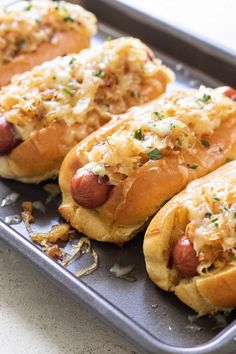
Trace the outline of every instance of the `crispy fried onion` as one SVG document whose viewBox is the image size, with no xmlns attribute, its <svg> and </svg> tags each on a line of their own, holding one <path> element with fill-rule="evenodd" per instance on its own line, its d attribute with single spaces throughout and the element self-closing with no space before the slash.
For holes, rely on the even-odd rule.
<svg viewBox="0 0 236 354">
<path fill-rule="evenodd" d="M 26 201 L 22 203 L 23 212 L 22 213 L 22 218 L 25 224 L 27 230 L 32 240 L 42 246 L 46 247 L 47 245 L 52 243 L 55 244 L 58 240 L 67 241 L 70 239 L 71 234 L 75 232 L 74 230 L 71 230 L 69 225 L 64 223 L 65 224 L 60 224 L 52 226 L 51 230 L 49 232 L 45 233 L 39 233 L 33 232 L 33 231 L 30 224 L 34 221 L 34 218 L 32 214 L 33 206 L 32 202 Z"/>
<path fill-rule="evenodd" d="M 90 253 L 92 255 L 93 259 L 93 263 L 87 267 L 79 271 L 74 273 L 76 277 L 80 277 L 88 275 L 95 271 L 98 267 L 98 256 L 96 252 L 92 247 L 90 241 L 87 237 L 81 237 L 77 245 L 72 245 L 72 249 L 71 253 L 62 263 L 62 265 L 66 267 L 79 258 L 83 255 L 86 254 Z"/>
<path fill-rule="evenodd" d="M 34 242 L 42 246 L 47 255 L 55 259 L 61 260 L 64 267 L 69 265 L 80 257 L 81 255 L 90 253 L 93 258 L 93 263 L 89 266 L 79 271 L 74 273 L 75 276 L 80 277 L 90 274 L 98 268 L 98 256 L 96 252 L 92 247 L 90 241 L 87 237 L 81 237 L 77 245 L 72 245 L 72 250 L 70 254 L 60 248 L 56 244 L 59 240 L 64 241 L 68 241 L 74 234 L 76 230 L 71 229 L 69 224 L 62 224 L 54 225 L 49 232 L 45 233 L 41 233 L 33 232 L 31 224 L 34 220 L 32 215 L 33 205 L 30 201 L 26 201 L 22 203 L 23 212 L 22 213 L 22 218 L 25 224 L 27 231 L 33 242 Z"/>
</svg>

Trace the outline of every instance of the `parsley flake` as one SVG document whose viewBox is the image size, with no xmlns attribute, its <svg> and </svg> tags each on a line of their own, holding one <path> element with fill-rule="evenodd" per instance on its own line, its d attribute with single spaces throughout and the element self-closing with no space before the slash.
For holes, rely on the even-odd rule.
<svg viewBox="0 0 236 354">
<path fill-rule="evenodd" d="M 104 79 L 106 75 L 105 75 L 104 71 L 100 70 L 95 70 L 97 71 L 94 71 L 93 75 L 100 78 Z"/>
<path fill-rule="evenodd" d="M 198 166 L 197 164 L 191 164 L 193 165 L 187 164 L 187 167 L 192 169 L 195 170 L 199 167 Z"/>
<path fill-rule="evenodd" d="M 64 86 L 63 90 L 65 93 L 71 96 L 73 96 L 74 93 L 69 89 L 65 87 Z"/>
<path fill-rule="evenodd" d="M 156 148 L 154 148 L 154 149 L 147 153 L 147 154 L 151 160 L 158 160 L 162 158 L 163 156 L 161 152 Z"/>
<path fill-rule="evenodd" d="M 204 102 L 206 102 L 210 100 L 211 98 L 211 96 L 207 94 L 203 94 L 202 98 L 200 99 Z"/>
<path fill-rule="evenodd" d="M 205 217 L 209 219 L 212 217 L 212 214 L 208 212 L 206 214 L 205 212 Z"/>
<path fill-rule="evenodd" d="M 73 56 L 70 60 L 69 65 L 73 65 L 73 64 L 76 60 L 75 56 L 74 58 Z"/>
<path fill-rule="evenodd" d="M 158 119 L 162 119 L 165 118 L 163 114 L 157 111 L 156 111 L 152 113 L 154 114 L 154 115 L 158 117 Z"/>
<path fill-rule="evenodd" d="M 107 41 L 110 41 L 114 38 L 110 35 L 108 35 L 106 38 Z"/>
<path fill-rule="evenodd" d="M 208 141 L 204 139 L 203 139 L 200 141 L 203 146 L 207 148 L 211 147 L 210 146 L 210 145 Z"/>
<path fill-rule="evenodd" d="M 66 16 L 63 18 L 64 22 L 71 22 L 72 23 L 76 21 L 69 15 L 67 16 Z"/>
<path fill-rule="evenodd" d="M 29 5 L 25 7 L 24 11 L 30 11 L 32 9 L 33 5 L 31 4 L 29 4 Z"/>
<path fill-rule="evenodd" d="M 141 128 L 137 129 L 136 129 L 134 133 L 134 138 L 138 140 L 144 140 L 144 135 Z"/>
<path fill-rule="evenodd" d="M 214 222 L 218 221 L 218 218 L 215 218 L 211 220 L 212 223 L 216 223 Z"/>
<path fill-rule="evenodd" d="M 209 101 L 211 98 L 211 96 L 207 94 L 203 94 L 203 96 L 202 97 L 197 99 L 196 101 L 197 103 L 201 102 L 205 103 Z"/>
</svg>

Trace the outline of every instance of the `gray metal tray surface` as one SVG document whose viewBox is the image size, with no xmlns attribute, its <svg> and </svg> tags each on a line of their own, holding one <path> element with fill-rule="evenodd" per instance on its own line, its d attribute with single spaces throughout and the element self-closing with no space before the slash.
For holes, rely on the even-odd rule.
<svg viewBox="0 0 236 354">
<path fill-rule="evenodd" d="M 99 257 L 99 268 L 91 275 L 78 279 L 73 274 L 91 261 L 87 255 L 74 262 L 66 269 L 43 253 L 40 248 L 30 241 L 27 232 L 23 223 L 11 226 L 4 223 L 5 216 L 20 214 L 22 201 L 28 200 L 45 202 L 48 195 L 43 189 L 44 184 L 36 185 L 26 185 L 13 181 L 0 179 L 0 201 L 10 193 L 15 192 L 21 196 L 13 205 L 0 208 L 0 239 L 34 263 L 37 267 L 41 271 L 61 288 L 69 293 L 83 305 L 98 316 L 110 326 L 137 346 L 139 350 L 148 353 L 205 353 L 236 354 L 236 331 L 235 310 L 226 318 L 227 322 L 226 328 L 216 328 L 218 324 L 215 318 L 205 317 L 198 320 L 191 326 L 188 318 L 195 313 L 183 304 L 172 294 L 164 292 L 155 286 L 149 279 L 146 273 L 142 248 L 143 234 L 139 235 L 133 240 L 122 247 L 91 241 Z M 198 70 L 193 68 L 198 59 L 197 54 L 193 59 L 191 67 L 165 53 L 159 51 L 157 47 L 153 46 L 154 51 L 166 64 L 176 71 L 176 82 L 170 86 L 169 90 L 175 87 L 197 87 L 202 84 L 214 87 L 221 83 L 214 77 L 210 77 Z M 46 232 L 55 224 L 62 221 L 57 212 L 58 200 L 54 200 L 47 204 L 45 214 L 39 211 L 34 212 L 36 221 L 33 228 L 38 231 Z M 105 40 L 107 36 L 117 37 L 123 34 L 130 35 L 132 31 L 126 32 L 121 30 L 123 22 L 120 16 L 120 26 L 114 27 L 114 19 L 108 15 L 113 24 L 100 22 L 98 35 L 93 39 L 92 45 L 96 45 Z M 118 258 L 122 265 L 136 264 L 132 274 L 136 281 L 131 282 L 114 277 L 109 270 Z M 83 1 L 84 6 L 97 13 L 109 11 L 106 1 Z M 136 36 L 143 38 L 143 30 L 139 33 L 135 26 Z M 144 29 L 141 15 L 139 14 L 140 29 Z M 210 60 L 205 52 L 206 60 Z M 169 33 L 171 40 L 173 40 L 173 36 Z"/>
</svg>

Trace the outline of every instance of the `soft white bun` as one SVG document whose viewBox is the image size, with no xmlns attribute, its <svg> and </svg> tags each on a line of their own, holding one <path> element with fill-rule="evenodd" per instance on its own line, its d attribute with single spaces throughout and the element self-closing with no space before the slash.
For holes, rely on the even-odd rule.
<svg viewBox="0 0 236 354">
<path fill-rule="evenodd" d="M 96 19 L 94 15 L 81 7 L 77 5 L 64 2 L 55 3 L 50 0 L 32 0 L 30 1 L 18 1 L 11 4 L 0 10 L 1 33 L 2 39 L 0 51 L 0 86 L 7 85 L 13 76 L 30 70 L 35 66 L 61 55 L 80 52 L 83 49 L 89 47 L 91 35 L 96 34 Z"/>
<path fill-rule="evenodd" d="M 214 185 L 218 180 L 230 181 L 232 176 L 236 177 L 236 161 L 227 164 L 206 176 L 192 182 L 188 185 L 186 189 L 170 200 L 155 216 L 149 226 L 145 234 L 144 243 L 143 247 L 147 271 L 153 282 L 166 291 L 173 291 L 179 299 L 189 306 L 201 315 L 214 313 L 220 310 L 226 311 L 236 307 L 236 262 L 232 261 L 222 269 L 213 273 L 209 272 L 208 275 L 200 275 L 184 278 L 179 275 L 175 268 L 169 267 L 169 261 L 173 244 L 173 230 L 177 223 L 179 228 L 186 224 L 187 210 L 182 204 L 186 199 L 191 197 L 196 190 L 210 181 Z"/>
<path fill-rule="evenodd" d="M 164 66 L 159 59 L 155 57 L 149 48 L 138 39 L 122 37 L 118 39 L 105 42 L 100 46 L 90 49 L 85 49 L 81 53 L 59 57 L 35 67 L 30 71 L 14 77 L 11 84 L 2 88 L 0 94 L 0 116 L 13 125 L 23 141 L 8 153 L 0 157 L 0 176 L 14 179 L 29 183 L 37 183 L 43 180 L 57 176 L 62 162 L 65 156 L 73 146 L 110 120 L 114 114 L 124 113 L 132 106 L 151 101 L 165 91 L 167 84 L 174 79 L 171 70 Z M 89 36 L 82 36 L 82 43 L 88 45 Z M 135 95 L 132 90 L 138 90 L 139 95 Z M 76 39 L 72 35 L 67 41 Z M 76 42 L 80 43 L 77 37 Z"/>
<path fill-rule="evenodd" d="M 87 162 L 86 153 L 107 137 L 109 142 L 112 134 L 126 128 L 127 122 L 149 117 L 157 110 L 158 102 L 163 102 L 163 96 L 168 104 L 170 98 L 174 101 L 178 94 L 188 97 L 188 91 L 185 92 L 165 94 L 156 100 L 141 107 L 134 108 L 119 119 L 111 122 L 90 136 L 72 150 L 66 157 L 61 167 L 59 181 L 63 196 L 63 200 L 59 210 L 62 216 L 75 228 L 90 237 L 100 241 L 119 243 L 123 243 L 131 239 L 150 219 L 155 212 L 160 208 L 161 204 L 183 189 L 190 181 L 202 176 L 222 165 L 228 157 L 230 157 L 235 146 L 236 138 L 236 118 L 230 107 L 230 114 L 226 113 L 225 121 L 208 137 L 209 149 L 202 145 L 197 141 L 194 147 L 194 156 L 189 150 L 181 149 L 177 152 L 170 153 L 158 160 L 149 160 L 114 187 L 107 200 L 102 206 L 95 209 L 84 208 L 74 201 L 71 194 L 71 180 L 77 170 L 84 167 Z M 198 165 L 197 169 L 190 168 L 193 163 Z M 127 129 L 127 137 L 133 134 Z M 227 99 L 227 103 L 231 108 L 231 102 Z M 210 92 L 214 95 L 214 89 Z"/>
</svg>

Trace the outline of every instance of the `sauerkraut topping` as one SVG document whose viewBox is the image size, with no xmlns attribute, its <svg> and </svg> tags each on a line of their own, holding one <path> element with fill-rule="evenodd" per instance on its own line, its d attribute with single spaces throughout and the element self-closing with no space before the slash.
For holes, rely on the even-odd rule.
<svg viewBox="0 0 236 354">
<path fill-rule="evenodd" d="M 186 228 L 185 233 L 193 244 L 195 250 L 199 258 L 199 265 L 197 270 L 201 274 L 213 269 L 218 269 L 226 265 L 225 264 L 236 260 L 236 177 L 232 174 L 231 178 L 226 180 L 222 179 L 212 181 L 203 186 L 191 191 L 191 196 L 182 203 L 188 209 L 188 218 L 189 222 Z"/>
<path fill-rule="evenodd" d="M 46 127 L 56 120 L 64 120 L 68 126 L 76 122 L 91 127 L 91 131 L 103 124 L 111 118 L 113 114 L 119 114 L 125 112 L 129 107 L 147 102 L 153 98 L 151 93 L 156 97 L 164 91 L 167 83 L 173 79 L 173 73 L 160 63 L 159 59 L 154 59 L 152 52 L 138 39 L 128 38 L 119 38 L 121 39 L 106 42 L 98 48 L 86 49 L 79 54 L 60 57 L 36 67 L 31 71 L 14 78 L 11 85 L 2 88 L 0 96 L 0 112 L 9 122 L 14 123 L 19 134 L 24 141 L 35 131 Z"/>
<path fill-rule="evenodd" d="M 57 41 L 56 34 L 62 32 L 73 30 L 77 31 L 82 26 L 86 28 L 88 33 L 92 35 L 96 32 L 96 20 L 95 16 L 78 5 L 74 5 L 64 1 L 36 0 L 30 1 L 19 1 L 0 10 L 0 67 L 10 62 L 16 57 L 22 54 L 36 51 L 39 45 L 46 42 L 53 42 Z"/>
<path fill-rule="evenodd" d="M 177 154 L 180 150 L 185 149 L 194 155 L 198 153 L 196 147 L 199 144 L 207 149 L 211 146 L 207 139 L 222 123 L 226 119 L 233 115 L 236 115 L 236 103 L 226 97 L 217 90 L 202 87 L 198 90 L 176 91 L 163 95 L 153 104 L 147 105 L 142 108 L 138 108 L 131 111 L 128 118 L 124 120 L 121 127 L 109 137 L 93 146 L 91 150 L 86 154 L 88 162 L 87 168 L 92 170 L 93 172 L 108 176 L 112 184 L 117 184 L 149 160 L 157 160 L 166 155 L 173 153 Z M 186 166 L 194 170 L 198 167 L 195 163 Z"/>
</svg>

